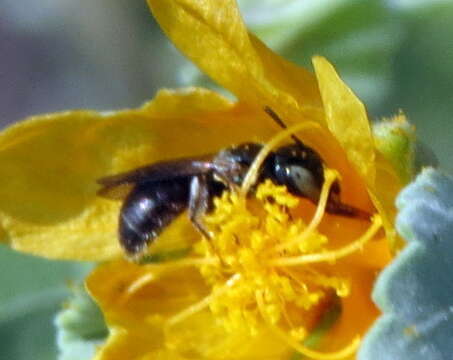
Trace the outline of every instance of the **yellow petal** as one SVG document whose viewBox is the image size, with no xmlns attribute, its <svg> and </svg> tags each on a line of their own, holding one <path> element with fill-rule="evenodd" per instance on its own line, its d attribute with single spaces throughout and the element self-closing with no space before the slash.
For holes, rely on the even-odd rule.
<svg viewBox="0 0 453 360">
<path fill-rule="evenodd" d="M 178 48 L 207 74 L 219 84 L 233 93 L 242 101 L 262 107 L 266 105 L 271 107 L 284 117 L 297 116 L 297 109 L 301 117 L 301 108 L 314 106 L 319 108 L 320 104 L 319 91 L 313 74 L 283 59 L 271 51 L 255 37 L 247 32 L 235 0 L 216 1 L 196 0 L 148 0 L 149 5 L 156 19 L 164 31 Z"/>
<path fill-rule="evenodd" d="M 338 320 L 331 329 L 327 332 L 322 340 L 321 345 L 324 349 L 332 351 L 336 349 L 341 348 L 349 344 L 352 338 L 360 334 L 365 334 L 367 330 L 379 315 L 379 312 L 371 298 L 372 288 L 377 275 L 381 268 L 354 268 L 348 267 L 345 271 L 352 283 L 351 291 L 350 295 L 342 299 L 342 313 Z M 341 274 L 340 270 L 337 274 Z"/>
<path fill-rule="evenodd" d="M 331 64 L 324 57 L 314 57 L 313 62 L 320 89 L 323 102 L 327 125 L 329 129 L 343 147 L 346 152 L 348 158 L 360 175 L 367 180 L 368 185 L 374 185 L 375 172 L 374 153 L 374 143 L 366 111 L 364 105 L 355 95 L 352 91 L 340 78 Z"/>
<path fill-rule="evenodd" d="M 3 230 L 2 239 L 18 250 L 52 258 L 91 260 L 101 260 L 119 256 L 120 250 L 117 241 L 117 222 L 120 203 L 96 197 L 96 179 L 160 160 L 215 152 L 225 146 L 246 141 L 261 141 L 269 137 L 272 130 L 265 126 L 264 115 L 241 105 L 234 105 L 213 92 L 201 89 L 190 89 L 183 92 L 161 91 L 154 100 L 140 110 L 129 110 L 105 114 L 88 111 L 77 111 L 34 117 L 24 121 L 0 133 L 0 223 Z"/>
<path fill-rule="evenodd" d="M 403 187 L 403 183 L 391 163 L 381 154 L 377 151 L 376 156 L 376 184 L 374 189 L 370 189 L 370 196 L 376 208 L 381 215 L 388 243 L 392 252 L 395 253 L 402 248 L 404 244 L 403 240 L 398 236 L 394 225 L 397 212 L 395 201 L 396 197 Z"/>
<path fill-rule="evenodd" d="M 2 165 L 0 169 L 0 221 L 5 233 L 5 239 L 14 249 L 50 257 L 66 258 L 95 259 L 97 254 L 102 258 L 115 256 L 120 252 L 117 242 L 111 240 L 116 238 L 115 226 L 118 204 L 113 202 L 109 203 L 95 198 L 96 186 L 95 180 L 106 164 L 106 153 L 98 150 L 91 138 L 90 130 L 92 126 L 105 120 L 101 115 L 86 111 L 71 112 L 30 118 L 2 132 L 0 136 L 0 161 Z M 104 157 L 104 162 L 97 168 L 96 161 Z"/>
<path fill-rule="evenodd" d="M 208 309 L 193 314 L 183 321 L 165 330 L 165 320 L 205 297 L 210 292 L 198 270 L 191 268 L 181 268 L 162 271 L 152 265 L 140 266 L 119 260 L 99 267 L 87 278 L 87 287 L 102 308 L 112 331 L 107 343 L 101 350 L 96 358 L 97 360 L 180 359 L 208 360 L 212 359 L 237 360 L 253 360 L 258 358 L 275 359 L 287 359 L 290 352 L 287 346 L 283 343 L 265 327 L 259 328 L 257 336 L 251 337 L 248 332 L 227 332 Z"/>
</svg>

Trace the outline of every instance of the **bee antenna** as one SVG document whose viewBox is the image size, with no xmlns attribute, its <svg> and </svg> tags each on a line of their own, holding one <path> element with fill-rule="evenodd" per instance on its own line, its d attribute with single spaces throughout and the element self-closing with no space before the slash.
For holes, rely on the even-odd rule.
<svg viewBox="0 0 453 360">
<path fill-rule="evenodd" d="M 264 110 L 280 127 L 284 129 L 287 129 L 287 126 L 283 121 L 269 106 L 266 106 L 265 105 Z M 305 146 L 302 141 L 293 134 L 291 137 L 298 145 L 305 147 Z"/>
</svg>

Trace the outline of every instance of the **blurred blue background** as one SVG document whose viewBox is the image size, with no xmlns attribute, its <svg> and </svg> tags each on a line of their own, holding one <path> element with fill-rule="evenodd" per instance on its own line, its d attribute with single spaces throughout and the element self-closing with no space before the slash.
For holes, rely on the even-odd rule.
<svg viewBox="0 0 453 360">
<path fill-rule="evenodd" d="M 151 98 L 158 88 L 195 84 L 209 84 L 167 41 L 150 15 L 144 0 L 77 0 L 0 0 L 0 119 L 2 127 L 34 114 L 78 108 L 109 110 L 138 106 Z M 247 23 L 268 45 L 289 59 L 308 66 L 310 57 L 316 54 L 326 55 L 336 66 L 339 72 L 365 102 L 373 119 L 391 115 L 402 109 L 416 126 L 419 139 L 433 149 L 442 167 L 452 172 L 453 165 L 450 159 L 453 154 L 452 136 L 453 88 L 453 1 L 299 0 L 243 0 L 241 6 Z M 55 359 L 57 355 L 52 318 L 67 294 L 66 281 L 79 279 L 88 271 L 89 265 L 65 262 L 52 262 L 15 253 L 0 245 L 0 360 Z"/>
</svg>

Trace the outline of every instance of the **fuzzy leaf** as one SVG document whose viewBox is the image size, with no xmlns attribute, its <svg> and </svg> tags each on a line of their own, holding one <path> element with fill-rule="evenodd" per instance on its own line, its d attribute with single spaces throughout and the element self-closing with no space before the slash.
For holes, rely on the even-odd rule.
<svg viewBox="0 0 453 360">
<path fill-rule="evenodd" d="M 406 184 L 413 179 L 414 173 L 415 139 L 415 128 L 406 119 L 405 115 L 401 113 L 393 117 L 374 124 L 372 130 L 376 148 L 393 167 L 399 179 L 402 183 Z"/>
<path fill-rule="evenodd" d="M 64 309 L 59 312 L 55 319 L 55 324 L 58 332 L 57 343 L 60 351 L 59 356 L 59 360 L 80 360 L 85 359 L 87 360 L 92 358 L 98 346 L 103 343 L 108 333 L 101 311 L 85 291 L 82 286 L 74 286 L 73 287 L 73 294 L 67 303 Z"/>
<path fill-rule="evenodd" d="M 453 343 L 450 338 L 453 333 L 453 307 L 451 299 L 453 292 L 453 282 L 451 278 L 451 270 L 453 266 L 453 179 L 433 169 L 427 169 L 410 185 L 401 193 L 397 200 L 399 212 L 397 220 L 397 231 L 407 240 L 407 246 L 398 256 L 394 262 L 382 272 L 376 284 L 373 297 L 384 314 L 375 324 L 365 339 L 358 356 L 358 360 L 423 359 L 437 360 L 450 359 L 453 352 Z"/>
</svg>

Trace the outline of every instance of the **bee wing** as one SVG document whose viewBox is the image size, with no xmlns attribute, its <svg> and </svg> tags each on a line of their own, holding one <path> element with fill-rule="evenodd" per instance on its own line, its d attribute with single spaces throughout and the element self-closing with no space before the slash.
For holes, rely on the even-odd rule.
<svg viewBox="0 0 453 360">
<path fill-rule="evenodd" d="M 107 185 L 103 186 L 97 191 L 97 195 L 106 198 L 114 200 L 120 200 L 125 199 L 130 192 L 131 192 L 135 185 L 134 183 L 122 183 L 124 184 L 111 185 L 113 186 Z"/>
<path fill-rule="evenodd" d="M 121 199 L 125 198 L 132 188 L 137 184 L 148 182 L 155 182 L 175 179 L 175 178 L 191 176 L 208 172 L 212 169 L 212 156 L 206 157 L 184 159 L 180 159 L 162 162 L 137 168 L 130 171 L 98 179 L 96 182 L 102 186 L 97 193 L 100 196 L 113 199 Z"/>
</svg>

